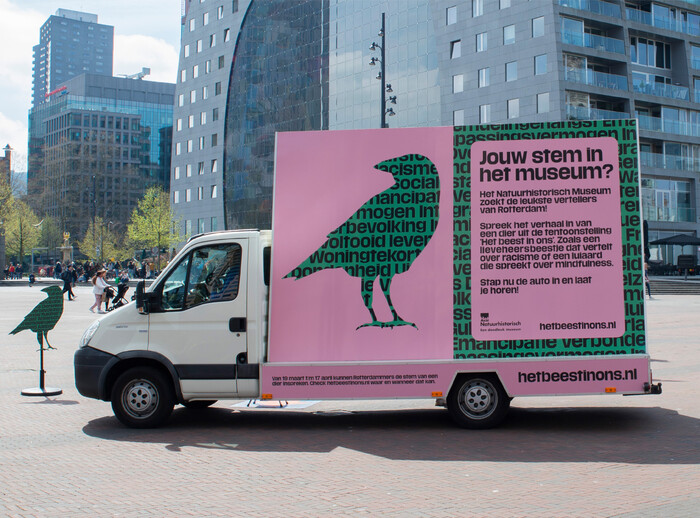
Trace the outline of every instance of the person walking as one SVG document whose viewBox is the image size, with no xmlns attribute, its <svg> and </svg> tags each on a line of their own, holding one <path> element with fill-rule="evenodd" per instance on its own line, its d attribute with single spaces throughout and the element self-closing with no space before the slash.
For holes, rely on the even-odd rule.
<svg viewBox="0 0 700 518">
<path fill-rule="evenodd" d="M 104 269 L 99 269 L 96 273 L 92 279 L 93 289 L 93 293 L 95 296 L 95 301 L 89 310 L 94 313 L 94 309 L 97 307 L 98 313 L 102 314 L 106 313 L 100 307 L 102 300 L 103 294 L 105 289 L 108 285 L 104 277 L 106 272 Z"/>
<path fill-rule="evenodd" d="M 74 297 L 71 287 L 72 275 L 69 268 L 66 268 L 61 275 L 61 279 L 63 283 L 62 293 L 68 293 L 68 301 L 72 301 Z"/>
<path fill-rule="evenodd" d="M 648 274 L 649 265 L 645 261 L 644 268 L 644 280 L 648 296 L 650 300 L 654 300 L 651 294 L 651 289 L 650 282 Z"/>
</svg>

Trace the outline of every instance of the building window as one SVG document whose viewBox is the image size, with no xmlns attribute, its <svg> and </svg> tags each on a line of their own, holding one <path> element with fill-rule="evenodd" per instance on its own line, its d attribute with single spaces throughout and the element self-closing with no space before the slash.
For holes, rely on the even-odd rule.
<svg viewBox="0 0 700 518">
<path fill-rule="evenodd" d="M 183 105 L 184 107 L 184 94 L 179 94 L 178 101 L 178 106 L 182 107 Z"/>
<path fill-rule="evenodd" d="M 199 175 L 203 175 L 204 173 L 204 162 L 202 161 L 198 163 L 198 173 Z"/>
<path fill-rule="evenodd" d="M 461 110 L 457 110 L 453 111 L 453 126 L 463 126 L 464 124 L 464 109 L 459 109 Z"/>
<path fill-rule="evenodd" d="M 544 36 L 544 17 L 538 17 L 532 19 L 532 37 L 534 38 Z"/>
<path fill-rule="evenodd" d="M 517 62 L 515 61 L 506 63 L 505 68 L 505 72 L 506 82 L 513 81 L 517 79 Z"/>
<path fill-rule="evenodd" d="M 509 45 L 515 43 L 515 25 L 508 25 L 503 28 L 503 45 Z"/>
<path fill-rule="evenodd" d="M 455 40 L 457 41 L 452 41 L 450 45 L 450 57 L 451 59 L 455 59 L 461 57 L 461 40 Z"/>
<path fill-rule="evenodd" d="M 190 95 L 190 101 L 191 103 L 195 103 L 196 101 L 196 90 L 191 90 Z"/>
<path fill-rule="evenodd" d="M 187 164 L 186 167 L 186 175 L 187 177 L 191 177 L 192 175 L 192 166 L 191 164 Z"/>
<path fill-rule="evenodd" d="M 455 24 L 457 21 L 457 9 L 456 5 L 451 7 L 446 8 L 446 24 L 449 25 Z"/>
<path fill-rule="evenodd" d="M 211 71 L 211 60 L 206 60 L 205 63 L 205 74 L 209 74 Z"/>
<path fill-rule="evenodd" d="M 216 34 L 211 34 L 209 40 L 209 46 L 210 48 L 215 46 L 216 44 Z"/>
<path fill-rule="evenodd" d="M 547 70 L 547 55 L 545 54 L 535 56 L 534 61 L 534 67 L 535 75 L 542 75 L 546 74 Z"/>
<path fill-rule="evenodd" d="M 203 86 L 202 89 L 202 99 L 204 100 L 208 99 L 208 86 Z"/>
<path fill-rule="evenodd" d="M 193 140 L 191 139 L 190 138 L 187 142 L 187 152 L 189 153 L 193 151 Z"/>
<path fill-rule="evenodd" d="M 193 17 L 189 22 L 189 31 L 191 32 L 195 30 L 195 21 Z"/>
<path fill-rule="evenodd" d="M 545 113 L 549 112 L 549 92 L 537 94 L 537 113 Z"/>
<path fill-rule="evenodd" d="M 176 131 L 181 131 L 182 129 L 182 119 L 180 118 L 178 118 L 176 124 Z"/>
<path fill-rule="evenodd" d="M 217 8 L 217 19 L 222 19 L 224 15 L 224 9 L 223 5 Z"/>
<path fill-rule="evenodd" d="M 197 78 L 199 75 L 199 65 L 194 65 L 193 68 L 193 78 Z"/>
<path fill-rule="evenodd" d="M 223 55 L 218 57 L 218 68 L 220 69 L 224 68 L 225 64 L 225 58 Z"/>
<path fill-rule="evenodd" d="M 211 146 L 214 147 L 218 145 L 218 135 L 219 134 L 215 133 L 211 135 Z"/>
<path fill-rule="evenodd" d="M 194 115 L 192 114 L 188 116 L 188 128 L 193 128 L 194 126 Z"/>
<path fill-rule="evenodd" d="M 186 202 L 190 202 L 191 200 L 191 189 L 186 189 L 186 195 L 185 200 Z"/>
<path fill-rule="evenodd" d="M 217 198 L 218 193 L 217 192 L 217 185 L 211 185 L 211 198 L 213 199 Z"/>
<path fill-rule="evenodd" d="M 190 53 L 190 45 L 188 44 L 184 46 L 184 57 L 189 57 Z"/>
<path fill-rule="evenodd" d="M 630 54 L 632 63 L 659 68 L 671 69 L 671 46 L 667 43 L 647 39 L 643 38 L 631 37 Z"/>
<path fill-rule="evenodd" d="M 185 225 L 185 229 L 186 235 L 187 237 L 191 236 L 192 230 L 192 224 L 191 220 L 186 220 Z"/>
<path fill-rule="evenodd" d="M 205 138 L 204 136 L 200 136 L 198 141 L 199 147 L 200 150 L 204 149 L 205 145 Z"/>
<path fill-rule="evenodd" d="M 238 6 L 238 0 L 232 0 L 232 13 L 234 13 L 238 12 L 239 7 Z"/>
<path fill-rule="evenodd" d="M 229 28 L 225 28 L 224 31 L 224 37 L 223 41 L 225 42 L 229 42 L 230 40 L 230 30 Z"/>
<path fill-rule="evenodd" d="M 204 26 L 208 25 L 209 21 L 209 14 L 210 13 L 207 12 L 203 13 L 203 24 Z"/>
<path fill-rule="evenodd" d="M 176 180 L 180 178 L 180 168 L 181 167 L 177 166 L 175 167 L 174 168 L 174 179 Z"/>
<path fill-rule="evenodd" d="M 481 33 L 476 34 L 476 52 L 482 52 L 487 50 L 487 35 L 486 31 Z"/>
<path fill-rule="evenodd" d="M 477 17 L 483 15 L 483 0 L 472 0 L 472 15 L 473 17 Z"/>
<path fill-rule="evenodd" d="M 464 75 L 460 74 L 458 75 L 454 75 L 453 78 L 453 93 L 459 93 L 463 91 L 463 76 Z"/>
<path fill-rule="evenodd" d="M 180 155 L 181 153 L 181 144 L 182 143 L 178 142 L 176 144 L 176 155 Z"/>
<path fill-rule="evenodd" d="M 177 190 L 173 192 L 173 200 L 174 204 L 178 204 L 180 202 L 179 191 L 178 192 Z"/>
<path fill-rule="evenodd" d="M 482 88 L 490 85 L 490 68 L 483 68 L 478 70 L 478 88 Z"/>
<path fill-rule="evenodd" d="M 184 69 L 182 70 L 181 71 L 181 75 L 180 79 L 181 83 L 184 83 L 186 80 L 186 70 Z"/>
<path fill-rule="evenodd" d="M 211 231 L 213 232 L 218 230 L 218 226 L 217 217 L 211 217 Z"/>
<path fill-rule="evenodd" d="M 204 191 L 203 186 L 199 186 L 198 189 L 198 200 L 203 200 L 204 196 Z"/>
<path fill-rule="evenodd" d="M 519 118 L 519 99 L 509 99 L 507 102 L 507 119 Z"/>
<path fill-rule="evenodd" d="M 511 7 L 511 0 L 500 0 L 499 4 L 499 8 L 501 9 L 505 9 Z"/>
<path fill-rule="evenodd" d="M 219 108 L 213 108 L 212 113 L 212 121 L 218 121 L 219 117 Z"/>
<path fill-rule="evenodd" d="M 211 164 L 211 172 L 213 173 L 217 173 L 218 171 L 218 159 L 212 159 Z"/>
<path fill-rule="evenodd" d="M 479 105 L 479 124 L 487 124 L 491 122 L 491 107 L 490 103 L 485 105 Z"/>
<path fill-rule="evenodd" d="M 202 111 L 200 114 L 200 125 L 205 125 L 207 120 L 207 113 L 206 111 Z"/>
<path fill-rule="evenodd" d="M 198 218 L 198 233 L 203 233 L 205 232 L 204 219 L 202 218 Z"/>
<path fill-rule="evenodd" d="M 197 40 L 196 45 L 196 51 L 199 52 L 197 53 L 202 52 L 203 47 L 201 38 L 200 40 Z"/>
</svg>

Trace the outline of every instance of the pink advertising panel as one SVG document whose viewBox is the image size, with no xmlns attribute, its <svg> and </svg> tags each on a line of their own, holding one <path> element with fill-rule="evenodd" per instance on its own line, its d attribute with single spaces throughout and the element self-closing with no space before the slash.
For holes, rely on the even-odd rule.
<svg viewBox="0 0 700 518">
<path fill-rule="evenodd" d="M 472 183 L 471 224 L 473 335 L 477 340 L 518 340 L 527 339 L 620 337 L 625 331 L 623 288 L 619 161 L 617 140 L 610 137 L 530 141 L 475 142 L 471 149 Z"/>
<path fill-rule="evenodd" d="M 271 362 L 415 360 L 452 358 L 452 166 L 452 127 L 383 130 L 281 133 L 277 134 L 274 197 L 269 353 Z"/>
<path fill-rule="evenodd" d="M 650 382 L 648 358 L 640 356 L 624 357 L 603 357 L 571 359 L 545 359 L 502 362 L 479 361 L 468 364 L 450 363 L 418 363 L 371 365 L 263 365 L 261 375 L 263 396 L 272 399 L 303 399 L 412 398 L 446 397 L 453 380 L 457 372 L 494 372 L 498 374 L 507 393 L 512 396 L 568 394 L 644 393 L 644 384 Z"/>
</svg>

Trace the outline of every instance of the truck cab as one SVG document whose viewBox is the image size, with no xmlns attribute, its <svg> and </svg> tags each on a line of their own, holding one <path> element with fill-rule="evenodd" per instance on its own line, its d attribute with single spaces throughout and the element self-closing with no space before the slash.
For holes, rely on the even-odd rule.
<svg viewBox="0 0 700 518">
<path fill-rule="evenodd" d="M 192 238 L 148 289 L 139 283 L 135 302 L 113 311 L 95 322 L 85 333 L 75 356 L 76 385 L 81 395 L 111 401 L 115 414 L 122 422 L 133 427 L 153 427 L 167 419 L 175 403 L 196 407 L 207 406 L 218 399 L 258 397 L 259 392 L 260 364 L 263 360 L 267 329 L 267 299 L 269 280 L 271 231 L 246 230 L 210 233 Z"/>
</svg>

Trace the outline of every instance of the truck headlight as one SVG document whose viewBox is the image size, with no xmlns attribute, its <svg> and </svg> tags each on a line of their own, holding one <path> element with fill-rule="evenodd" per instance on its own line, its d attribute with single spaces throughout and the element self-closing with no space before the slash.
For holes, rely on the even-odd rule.
<svg viewBox="0 0 700 518">
<path fill-rule="evenodd" d="M 84 333 L 79 343 L 79 349 L 87 346 L 97 330 L 99 328 L 100 322 L 99 320 L 95 320 Z"/>
</svg>

